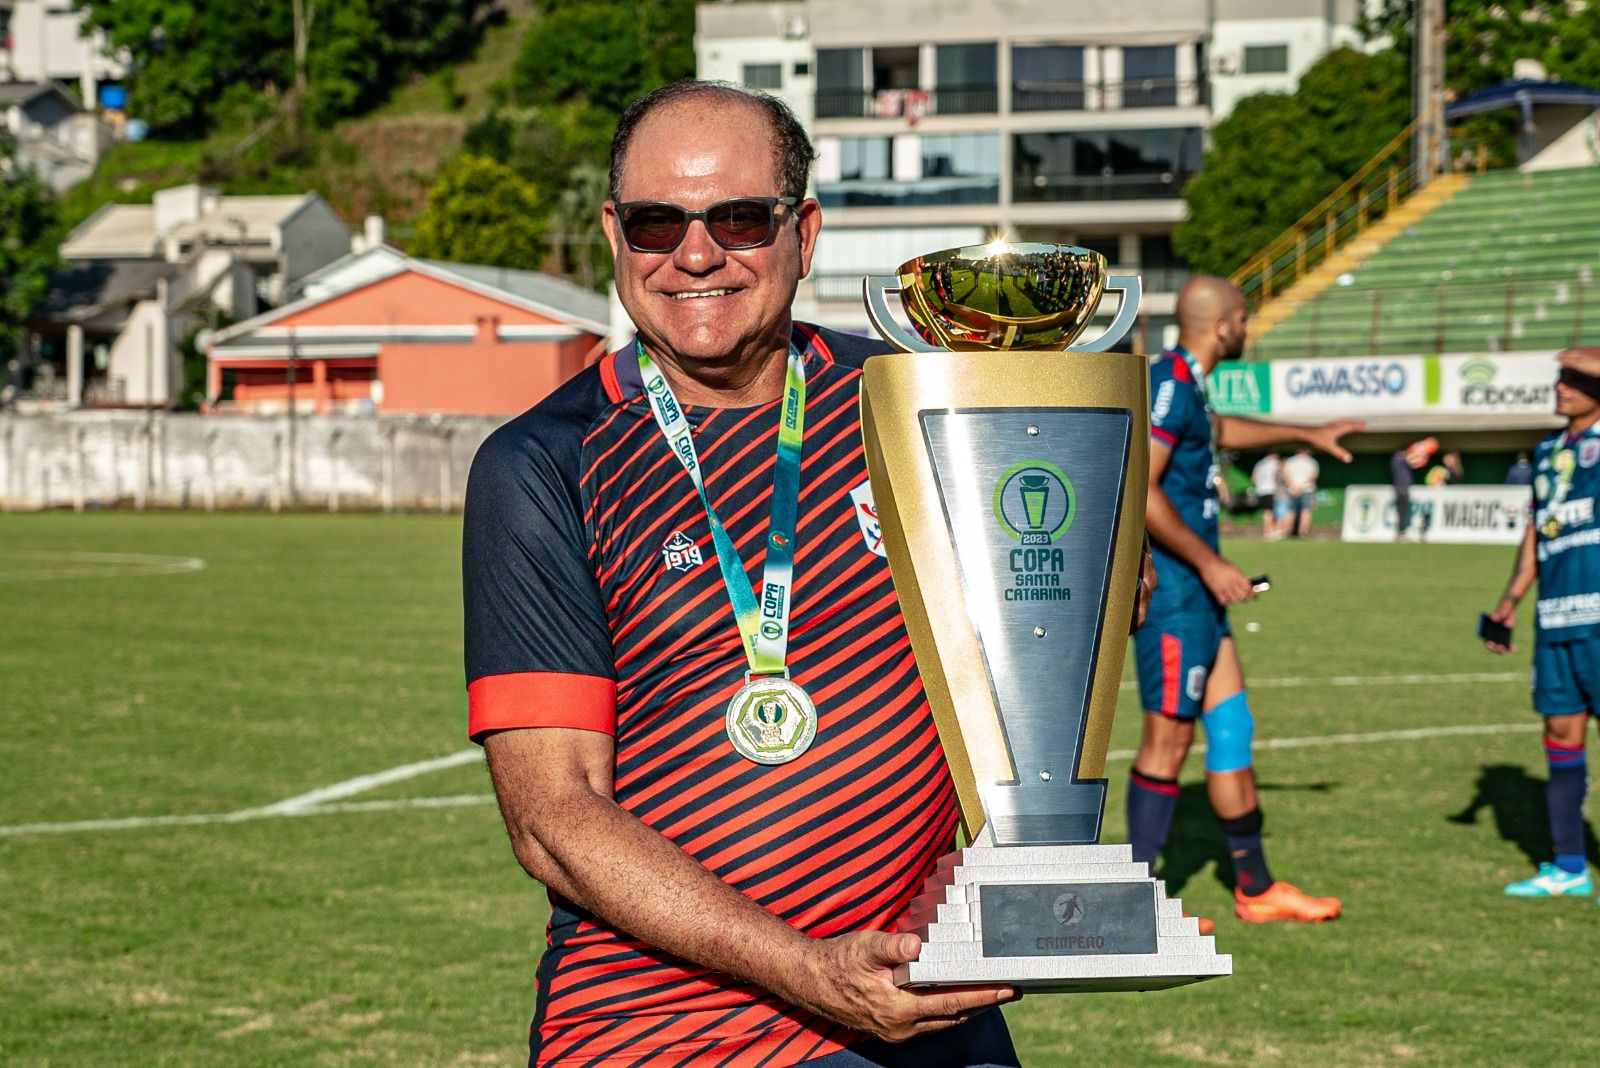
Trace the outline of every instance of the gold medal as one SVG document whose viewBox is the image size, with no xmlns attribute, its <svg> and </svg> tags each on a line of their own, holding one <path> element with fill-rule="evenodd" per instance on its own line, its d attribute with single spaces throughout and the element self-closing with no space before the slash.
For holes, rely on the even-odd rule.
<svg viewBox="0 0 1600 1068">
<path fill-rule="evenodd" d="M 767 765 L 787 763 L 804 753 L 816 735 L 817 715 L 814 705 L 803 689 L 783 675 L 758 676 L 747 673 L 745 682 L 729 702 L 725 721 L 726 731 L 734 747 L 741 755 L 754 762 Z"/>
<path fill-rule="evenodd" d="M 1562 529 L 1562 522 L 1553 514 L 1546 518 L 1540 526 L 1540 531 L 1546 539 L 1553 539 L 1559 535 Z"/>
</svg>

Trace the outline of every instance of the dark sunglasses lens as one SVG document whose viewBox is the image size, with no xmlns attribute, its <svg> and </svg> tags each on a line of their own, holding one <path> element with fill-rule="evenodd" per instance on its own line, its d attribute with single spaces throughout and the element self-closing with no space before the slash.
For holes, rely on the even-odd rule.
<svg viewBox="0 0 1600 1068">
<path fill-rule="evenodd" d="M 773 229 L 773 207 L 764 200 L 732 200 L 715 206 L 708 213 L 707 222 L 714 239 L 725 248 L 732 249 L 755 247 L 765 243 L 770 237 Z"/>
<path fill-rule="evenodd" d="M 640 205 L 627 210 L 622 220 L 624 235 L 631 246 L 644 252 L 662 252 L 671 250 L 679 244 L 687 228 L 687 219 L 683 209 L 667 204 Z"/>
</svg>

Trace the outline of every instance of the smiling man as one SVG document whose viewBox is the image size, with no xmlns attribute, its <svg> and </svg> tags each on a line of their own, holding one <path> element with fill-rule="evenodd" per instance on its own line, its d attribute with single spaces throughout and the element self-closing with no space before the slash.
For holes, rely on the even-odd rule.
<svg viewBox="0 0 1600 1068">
<path fill-rule="evenodd" d="M 526 871 L 548 887 L 553 904 L 530 1038 L 531 1064 L 930 1065 L 1016 1064 L 997 1005 L 1014 995 L 1007 987 L 914 993 L 892 985 L 893 967 L 916 957 L 920 941 L 894 926 L 954 838 L 954 794 L 871 514 L 857 408 L 861 361 L 882 346 L 791 321 L 790 306 L 818 238 L 820 207 L 804 195 L 813 152 L 802 128 L 778 100 L 723 85 L 688 82 L 657 90 L 624 113 L 612 144 L 611 197 L 603 209 L 621 297 L 639 336 L 494 434 L 478 453 L 469 484 L 463 541 L 470 735 L 483 745 L 514 852 Z"/>
</svg>

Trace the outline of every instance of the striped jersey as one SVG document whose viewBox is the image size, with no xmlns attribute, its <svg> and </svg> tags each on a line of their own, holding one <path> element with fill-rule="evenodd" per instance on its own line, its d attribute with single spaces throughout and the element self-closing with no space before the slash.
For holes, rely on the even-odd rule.
<svg viewBox="0 0 1600 1068">
<path fill-rule="evenodd" d="M 724 731 L 725 709 L 748 668 L 703 505 L 651 416 L 632 346 L 608 356 L 487 439 L 475 460 L 468 486 L 463 559 L 469 734 L 546 725 L 608 732 L 615 738 L 615 801 L 728 883 L 798 929 L 817 937 L 864 929 L 890 930 L 953 840 L 956 815 L 953 789 L 893 589 L 867 484 L 858 408 L 860 366 L 880 344 L 795 324 L 808 378 L 787 667 L 818 707 L 816 740 L 792 762 L 764 767 L 739 756 Z M 531 1063 L 788 1065 L 839 1050 L 864 1037 L 752 986 L 655 950 L 554 894 L 530 1037 Z M 779 404 L 746 408 L 686 407 L 706 489 L 754 585 L 764 566 Z"/>
<path fill-rule="evenodd" d="M 1151 438 L 1171 450 L 1159 484 L 1183 523 L 1215 551 L 1219 548 L 1218 519 L 1219 514 L 1211 412 L 1204 386 L 1203 373 L 1183 347 L 1167 350 L 1150 362 Z M 1175 584 L 1186 579 L 1199 580 L 1191 566 L 1153 540 L 1152 551 L 1158 575 L 1156 596 L 1177 591 Z"/>
<path fill-rule="evenodd" d="M 1600 494 L 1600 423 L 1574 436 L 1560 430 L 1538 442 L 1533 457 L 1534 472 L 1531 519 L 1535 527 L 1538 597 L 1536 605 L 1537 641 L 1550 643 L 1586 639 L 1600 634 L 1600 526 L 1594 509 Z"/>
</svg>

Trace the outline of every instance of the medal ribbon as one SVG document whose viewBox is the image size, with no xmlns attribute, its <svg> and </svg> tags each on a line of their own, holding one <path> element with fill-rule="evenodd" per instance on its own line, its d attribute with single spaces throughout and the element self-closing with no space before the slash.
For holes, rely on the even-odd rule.
<svg viewBox="0 0 1600 1068">
<path fill-rule="evenodd" d="M 1562 444 L 1552 453 L 1551 465 L 1556 475 L 1555 484 L 1543 510 L 1545 517 L 1541 526 L 1549 526 L 1559 533 L 1561 523 L 1556 513 L 1565 502 L 1570 492 L 1577 464 L 1577 445 L 1594 430 L 1590 427 L 1569 442 L 1563 434 Z M 1556 536 L 1547 532 L 1547 538 Z"/>
<path fill-rule="evenodd" d="M 738 551 L 717 515 L 706 489 L 687 417 L 660 370 L 636 338 L 636 356 L 652 414 L 672 453 L 686 470 L 705 509 L 719 565 L 735 616 L 751 675 L 787 674 L 786 663 L 806 390 L 805 368 L 799 350 L 790 343 L 777 432 L 775 472 L 759 605 Z"/>
</svg>

